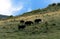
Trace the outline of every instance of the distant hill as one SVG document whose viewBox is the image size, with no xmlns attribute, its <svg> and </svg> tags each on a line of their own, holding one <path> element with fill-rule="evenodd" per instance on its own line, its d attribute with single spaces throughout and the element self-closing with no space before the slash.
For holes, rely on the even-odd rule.
<svg viewBox="0 0 60 39">
<path fill-rule="evenodd" d="M 4 19 L 10 16 L 4 15 L 0 15 L 0 19 Z"/>
</svg>

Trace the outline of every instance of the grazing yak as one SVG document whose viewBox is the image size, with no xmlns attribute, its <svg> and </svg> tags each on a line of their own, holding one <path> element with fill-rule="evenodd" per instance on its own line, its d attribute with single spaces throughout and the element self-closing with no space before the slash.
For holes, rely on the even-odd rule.
<svg viewBox="0 0 60 39">
<path fill-rule="evenodd" d="M 31 21 L 27 21 L 26 20 L 25 25 L 30 25 L 34 23 Z"/>
<path fill-rule="evenodd" d="M 18 30 L 23 29 L 27 26 L 24 25 L 18 25 Z"/>
<path fill-rule="evenodd" d="M 20 20 L 20 23 L 24 23 L 24 20 Z"/>
<path fill-rule="evenodd" d="M 39 19 L 35 19 L 34 21 L 35 23 L 39 23 L 43 20 Z"/>
</svg>

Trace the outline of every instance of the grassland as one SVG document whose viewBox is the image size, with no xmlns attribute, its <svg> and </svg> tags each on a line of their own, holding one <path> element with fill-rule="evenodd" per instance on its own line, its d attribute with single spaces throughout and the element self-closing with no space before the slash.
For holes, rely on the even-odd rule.
<svg viewBox="0 0 60 39">
<path fill-rule="evenodd" d="M 55 7 L 51 6 L 44 9 L 43 9 L 43 11 L 40 10 L 40 11 L 39 10 L 35 10 L 36 11 L 29 12 L 22 15 L 21 16 L 13 17 L 8 19 L 5 19 L 5 20 L 0 20 L 0 39 L 60 39 L 60 9 L 59 6 L 54 6 Z M 26 28 L 22 30 L 18 30 L 18 26 L 20 24 L 20 20 L 24 20 L 24 21 L 27 21 L 30 20 L 34 22 L 34 19 L 40 18 L 39 19 L 42 19 L 43 21 L 40 24 L 33 24 L 33 25 L 28 26 Z M 46 29 L 46 25 L 48 29 Z M 44 11 L 47 10 L 47 11 Z M 46 22 L 48 22 L 46 23 Z M 41 11 L 41 12 L 40 11 Z M 35 13 L 35 14 L 34 13 Z M 37 13 L 38 13 L 38 14 Z M 37 28 L 36 28 L 37 27 Z M 47 32 L 46 32 L 47 31 Z"/>
</svg>

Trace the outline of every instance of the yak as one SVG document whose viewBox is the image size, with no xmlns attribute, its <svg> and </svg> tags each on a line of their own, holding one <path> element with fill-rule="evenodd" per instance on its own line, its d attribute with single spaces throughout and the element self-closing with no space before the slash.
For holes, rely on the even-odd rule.
<svg viewBox="0 0 60 39">
<path fill-rule="evenodd" d="M 27 21 L 26 20 L 25 25 L 30 25 L 34 23 L 31 21 Z"/>
<path fill-rule="evenodd" d="M 20 23 L 24 23 L 24 20 L 20 20 Z"/>
<path fill-rule="evenodd" d="M 34 21 L 35 23 L 39 23 L 43 20 L 39 19 L 35 19 Z"/>
<path fill-rule="evenodd" d="M 23 29 L 27 26 L 24 25 L 18 25 L 18 30 Z"/>
</svg>

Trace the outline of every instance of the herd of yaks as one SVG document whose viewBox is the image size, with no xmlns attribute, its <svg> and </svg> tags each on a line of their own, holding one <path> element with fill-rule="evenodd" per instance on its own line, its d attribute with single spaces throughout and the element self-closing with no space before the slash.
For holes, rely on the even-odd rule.
<svg viewBox="0 0 60 39">
<path fill-rule="evenodd" d="M 27 26 L 29 26 L 33 24 L 37 24 L 42 22 L 42 19 L 35 19 L 33 23 L 33 21 L 27 21 L 25 22 L 24 20 L 20 20 L 20 23 L 23 25 L 18 25 L 18 30 L 23 29 Z"/>
</svg>

